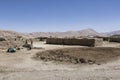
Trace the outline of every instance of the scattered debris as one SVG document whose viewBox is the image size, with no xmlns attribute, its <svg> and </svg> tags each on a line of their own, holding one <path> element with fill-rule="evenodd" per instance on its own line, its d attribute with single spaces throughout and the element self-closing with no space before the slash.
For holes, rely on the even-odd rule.
<svg viewBox="0 0 120 80">
<path fill-rule="evenodd" d="M 31 50 L 33 47 L 33 40 L 31 38 L 30 40 L 26 40 L 24 45 L 22 46 L 28 49 L 29 50 Z M 30 44 L 27 42 L 30 41 Z"/>
<path fill-rule="evenodd" d="M 75 64 L 82 64 L 80 63 L 85 64 L 86 63 L 91 64 L 95 64 L 95 61 L 91 60 L 88 60 L 84 58 L 79 58 L 68 55 L 65 55 L 63 51 L 46 51 L 48 52 L 44 51 L 40 53 L 38 53 L 37 52 L 36 57 L 44 61 L 52 61 L 52 60 L 60 62 L 67 62 Z"/>
<path fill-rule="evenodd" d="M 32 46 L 29 44 L 25 44 L 21 47 L 30 48 Z"/>
<path fill-rule="evenodd" d="M 5 38 L 1 37 L 0 36 L 0 41 L 6 41 Z"/>
<path fill-rule="evenodd" d="M 79 62 L 83 63 L 87 63 L 85 59 L 84 58 L 81 58 L 80 57 Z"/>
<path fill-rule="evenodd" d="M 45 48 L 39 47 L 33 47 L 33 49 L 43 49 Z"/>
<path fill-rule="evenodd" d="M 15 49 L 19 50 L 22 48 L 18 47 Z"/>
<path fill-rule="evenodd" d="M 89 65 L 90 64 L 94 64 L 95 62 L 96 61 L 88 60 Z"/>
</svg>

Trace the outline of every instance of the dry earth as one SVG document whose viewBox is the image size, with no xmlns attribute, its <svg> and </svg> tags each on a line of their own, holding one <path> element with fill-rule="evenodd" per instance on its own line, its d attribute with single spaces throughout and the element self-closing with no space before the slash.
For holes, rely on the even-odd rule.
<svg viewBox="0 0 120 80">
<path fill-rule="evenodd" d="M 84 64 L 69 64 L 55 63 L 52 61 L 45 62 L 41 60 L 35 60 L 31 58 L 38 52 L 47 50 L 51 50 L 63 48 L 70 48 L 74 46 L 53 45 L 42 44 L 37 42 L 33 44 L 35 45 L 33 46 L 39 47 L 43 47 L 43 49 L 34 49 L 29 51 L 25 49 L 18 51 L 15 53 L 6 53 L 5 51 L 1 50 L 0 53 L 0 80 L 35 80 L 120 80 L 120 59 L 116 59 L 106 63 L 100 65 L 92 64 L 94 65 Z M 120 44 L 112 43 L 103 43 L 106 44 L 102 46 L 107 46 L 105 45 L 112 47 L 119 47 Z M 81 48 L 79 46 L 75 46 L 77 49 L 78 47 Z"/>
</svg>

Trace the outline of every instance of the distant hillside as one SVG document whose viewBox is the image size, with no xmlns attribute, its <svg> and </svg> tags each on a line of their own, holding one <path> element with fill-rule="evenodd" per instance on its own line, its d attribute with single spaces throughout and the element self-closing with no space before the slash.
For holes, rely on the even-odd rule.
<svg viewBox="0 0 120 80">
<path fill-rule="evenodd" d="M 113 35 L 120 35 L 120 30 L 116 30 L 118 31 L 114 31 L 106 33 L 106 34 L 110 36 Z"/>
<path fill-rule="evenodd" d="M 12 37 L 21 35 L 18 33 L 19 32 L 5 30 L 0 30 L 0 36 L 11 36 Z"/>
<path fill-rule="evenodd" d="M 84 36 L 103 36 L 103 34 L 99 33 L 92 29 L 83 29 L 85 30 L 78 31 L 79 35 Z"/>
<path fill-rule="evenodd" d="M 48 37 L 50 36 L 55 37 L 73 37 L 86 36 L 103 36 L 103 35 L 97 32 L 92 29 L 86 29 L 78 31 L 74 31 L 60 32 L 39 32 L 29 33 L 29 35 L 31 35 L 33 37 L 41 37 L 39 36 L 43 37 L 41 36 Z"/>
<path fill-rule="evenodd" d="M 60 32 L 40 32 L 26 33 L 19 33 L 14 31 L 10 31 L 0 30 L 0 36 L 18 36 L 31 37 L 51 37 L 49 36 L 56 37 L 74 37 L 87 36 L 105 36 L 105 34 L 103 34 L 99 33 L 92 29 L 85 29 L 83 30 L 78 31 L 74 31 Z"/>
</svg>

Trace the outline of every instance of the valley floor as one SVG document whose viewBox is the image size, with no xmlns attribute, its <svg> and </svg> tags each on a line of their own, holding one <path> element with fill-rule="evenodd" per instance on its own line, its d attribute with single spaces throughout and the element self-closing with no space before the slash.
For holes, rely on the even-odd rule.
<svg viewBox="0 0 120 80">
<path fill-rule="evenodd" d="M 35 60 L 31 58 L 38 52 L 52 49 L 56 49 L 68 47 L 74 47 L 72 46 L 55 45 L 51 45 L 41 44 L 35 43 L 34 46 L 41 47 L 43 47 L 43 49 L 34 49 L 29 51 L 25 49 L 18 51 L 15 53 L 7 53 L 3 51 L 1 51 L 0 56 L 0 80 L 120 80 L 120 59 L 114 61 L 99 65 L 94 64 L 92 65 L 84 64 L 80 65 L 74 64 L 62 64 L 54 63 L 50 61 L 51 62 L 45 62 L 41 60 Z M 116 44 L 112 45 L 115 46 L 115 45 Z M 78 47 L 80 46 L 75 46 Z M 117 46 L 119 46 L 118 44 Z"/>
</svg>

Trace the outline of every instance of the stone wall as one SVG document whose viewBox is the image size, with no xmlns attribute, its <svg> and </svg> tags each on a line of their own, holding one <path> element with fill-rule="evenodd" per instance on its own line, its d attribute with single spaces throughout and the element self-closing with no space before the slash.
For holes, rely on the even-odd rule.
<svg viewBox="0 0 120 80">
<path fill-rule="evenodd" d="M 108 40 L 111 42 L 119 42 L 120 44 L 120 38 L 115 38 L 113 37 L 112 39 L 112 37 Z"/>
<path fill-rule="evenodd" d="M 94 47 L 95 46 L 101 46 L 103 42 L 103 39 L 99 38 L 100 39 L 95 38 L 91 39 L 85 38 L 77 39 L 73 38 L 69 39 L 65 38 L 48 38 L 46 42 L 48 44 L 53 44 L 66 45 L 75 45 L 88 46 Z"/>
</svg>

